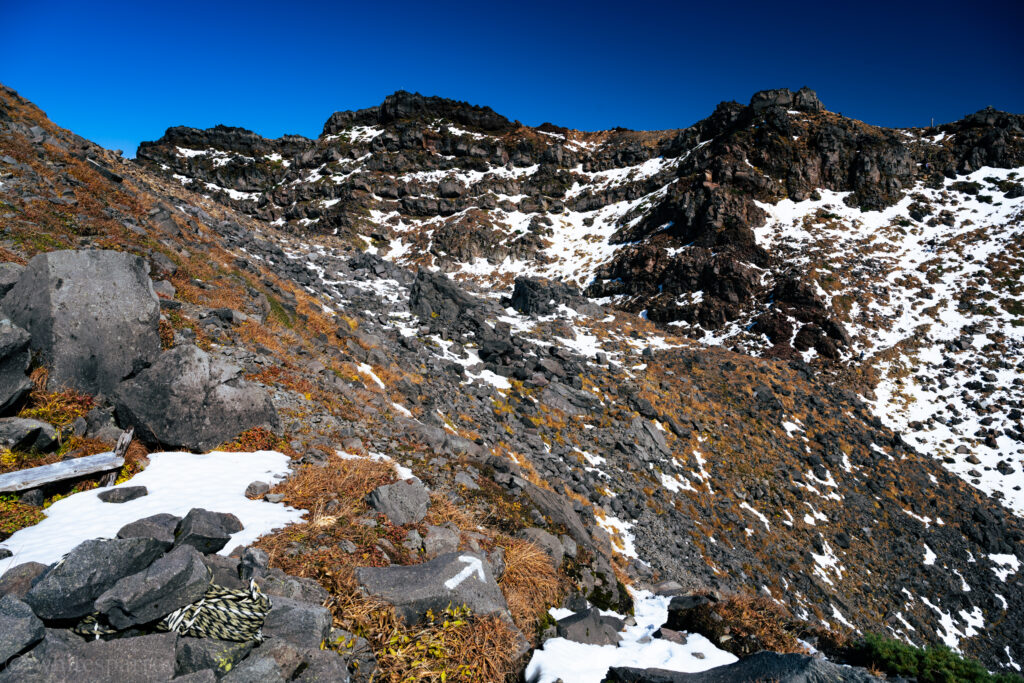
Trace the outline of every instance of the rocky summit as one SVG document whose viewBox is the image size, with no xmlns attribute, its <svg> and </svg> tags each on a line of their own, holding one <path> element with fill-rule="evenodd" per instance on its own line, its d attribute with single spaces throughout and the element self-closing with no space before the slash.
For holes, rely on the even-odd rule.
<svg viewBox="0 0 1024 683">
<path fill-rule="evenodd" d="M 1024 421 L 1024 116 L 989 109 L 931 128 L 889 129 L 846 118 L 806 88 L 756 92 L 747 104 L 723 101 L 707 118 L 679 130 L 583 132 L 550 124 L 528 127 L 484 106 L 399 91 L 375 107 L 330 114 L 320 137 L 264 138 L 242 127 L 171 128 L 128 160 L 58 127 L 14 91 L 0 88 L 0 497 L 11 564 L 0 580 L 3 656 L 0 680 L 42 680 L 71 660 L 122 673 L 134 647 L 159 680 L 188 675 L 190 680 L 408 680 L 556 680 L 560 661 L 607 661 L 595 680 L 866 680 L 914 672 L 886 667 L 878 642 L 1009 676 L 1024 666 Z M 283 458 L 288 472 L 233 479 L 230 466 L 216 471 L 235 488 L 233 502 L 162 509 L 161 481 L 130 482 L 185 451 Z M 271 597 L 261 634 L 238 642 L 215 628 L 189 633 L 170 617 L 220 590 L 251 591 L 250 578 Z M 117 529 L 79 529 L 56 557 L 20 562 L 60 513 L 77 507 L 123 514 Z M 302 516 L 281 527 L 264 521 L 286 507 Z M 90 625 L 105 642 L 81 640 Z"/>
</svg>

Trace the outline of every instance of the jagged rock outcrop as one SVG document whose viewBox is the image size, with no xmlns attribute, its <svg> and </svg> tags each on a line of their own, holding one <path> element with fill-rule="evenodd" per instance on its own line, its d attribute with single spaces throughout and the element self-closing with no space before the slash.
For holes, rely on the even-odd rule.
<svg viewBox="0 0 1024 683">
<path fill-rule="evenodd" d="M 867 210 L 892 206 L 917 179 L 934 179 L 986 165 L 1008 168 L 1024 156 L 1020 116 L 987 110 L 939 128 L 946 136 L 942 144 L 853 121 L 827 111 L 812 89 L 781 89 L 756 92 L 748 106 L 725 102 L 709 117 L 684 130 L 642 134 L 622 130 L 593 135 L 551 126 L 532 129 L 517 126 L 485 107 L 399 92 L 377 107 L 333 114 L 318 141 L 253 139 L 250 132 L 220 126 L 207 132 L 171 128 L 162 140 L 141 145 L 138 159 L 155 170 L 165 166 L 178 175 L 246 194 L 215 196 L 264 219 L 303 223 L 302 229 L 394 239 L 393 220 L 369 224 L 363 217 L 371 210 L 402 217 L 403 259 L 411 263 L 434 262 L 446 269 L 460 269 L 484 258 L 500 270 L 502 262 L 524 261 L 539 274 L 566 257 L 547 246 L 560 234 L 562 219 L 610 228 L 609 245 L 624 244 L 626 248 L 605 251 L 583 270 L 566 265 L 558 269 L 594 297 L 611 297 L 627 311 L 645 311 L 657 323 L 684 323 L 688 330 L 720 330 L 753 310 L 788 303 L 773 297 L 773 278 L 761 272 L 781 273 L 786 267 L 757 245 L 752 229 L 765 223 L 765 213 L 757 202 L 804 201 L 819 189 L 851 193 L 846 202 Z M 758 320 L 780 355 L 812 349 L 832 359 L 848 347 L 837 313 L 821 302 Z M 784 330 L 790 316 L 805 330 L 794 346 Z M 526 230 L 509 228 L 520 214 L 530 218 Z M 407 228 L 430 221 L 429 238 Z M 647 197 L 638 209 L 631 203 Z"/>
</svg>

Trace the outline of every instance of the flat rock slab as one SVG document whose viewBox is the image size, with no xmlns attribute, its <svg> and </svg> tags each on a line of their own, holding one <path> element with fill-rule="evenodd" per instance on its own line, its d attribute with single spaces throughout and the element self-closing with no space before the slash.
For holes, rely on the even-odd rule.
<svg viewBox="0 0 1024 683">
<path fill-rule="evenodd" d="M 32 350 L 41 354 L 49 373 L 49 388 L 69 387 L 89 394 L 112 394 L 119 382 L 154 361 L 161 350 L 158 333 L 159 305 L 149 277 L 149 267 L 143 259 L 127 253 L 101 250 L 64 250 L 40 254 L 31 259 L 15 284 L 0 303 L 0 307 L 15 323 L 30 333 Z"/>
<path fill-rule="evenodd" d="M 118 629 L 125 629 L 133 625 L 147 623 L 161 618 L 173 611 L 198 600 L 204 595 L 210 583 L 211 573 L 204 564 L 202 555 L 191 546 L 186 545 L 178 547 L 154 562 L 144 571 L 122 578 L 95 601 L 95 610 L 104 614 L 112 626 Z"/>
<path fill-rule="evenodd" d="M 99 493 L 97 497 L 103 502 L 119 504 L 127 502 L 148 495 L 148 489 L 144 486 L 131 486 L 127 487 L 118 487 Z"/>
<path fill-rule="evenodd" d="M 0 664 L 9 660 L 17 654 L 38 642 L 44 637 L 45 631 L 42 621 L 34 614 L 29 606 L 13 596 L 7 595 L 0 598 Z"/>
<path fill-rule="evenodd" d="M 779 683 L 874 683 L 883 680 L 871 675 L 861 668 L 841 666 L 824 660 L 805 655 L 768 652 L 759 652 L 729 665 L 717 667 L 699 673 L 683 673 L 657 669 L 642 669 L 612 667 L 606 676 L 605 683 L 751 683 L 763 681 L 775 681 Z"/>
<path fill-rule="evenodd" d="M 429 609 L 437 614 L 450 605 L 454 607 L 465 605 L 476 615 L 483 615 L 507 612 L 507 605 L 485 559 L 475 553 L 448 553 L 428 562 L 418 565 L 383 567 L 365 567 L 357 569 L 357 580 L 365 591 L 394 605 L 396 612 L 411 624 L 423 619 Z"/>
<path fill-rule="evenodd" d="M 68 460 L 0 475 L 0 493 L 21 491 L 38 487 L 45 484 L 77 478 L 91 474 L 117 469 L 124 464 L 124 459 L 112 452 L 108 452 Z"/>
<path fill-rule="evenodd" d="M 244 643 L 207 638 L 180 637 L 177 643 L 176 670 L 179 676 L 208 670 L 223 675 L 230 671 L 235 665 L 246 657 L 253 649 L 253 643 Z"/>
<path fill-rule="evenodd" d="M 429 494 L 425 486 L 421 482 L 417 481 L 403 481 L 378 487 L 369 494 L 368 501 L 371 507 L 378 512 L 385 515 L 393 525 L 400 526 L 419 522 L 425 517 L 429 503 Z"/>
<path fill-rule="evenodd" d="M 220 680 L 224 683 L 284 683 L 285 680 L 281 674 L 275 660 L 268 656 L 260 656 L 254 654 L 246 659 Z"/>
<path fill-rule="evenodd" d="M 151 564 L 163 551 L 162 545 L 153 539 L 134 538 L 106 540 L 96 539 L 86 541 L 75 547 L 64 560 L 53 567 L 33 586 L 24 599 L 41 619 L 69 619 L 83 617 L 93 611 L 95 600 L 118 581 L 126 576 L 140 572 Z"/>
<path fill-rule="evenodd" d="M 177 634 L 165 633 L 109 640 L 82 641 L 75 643 L 55 642 L 48 636 L 44 642 L 26 654 L 13 661 L 0 675 L 0 683 L 23 683 L 28 680 L 37 683 L 65 683 L 69 681 L 80 681 L 92 683 L 164 683 L 174 678 L 175 672 Z"/>
</svg>

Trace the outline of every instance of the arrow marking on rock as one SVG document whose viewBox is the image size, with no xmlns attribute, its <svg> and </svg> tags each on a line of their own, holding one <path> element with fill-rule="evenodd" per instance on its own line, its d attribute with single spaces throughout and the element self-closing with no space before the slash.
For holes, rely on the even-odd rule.
<svg viewBox="0 0 1024 683">
<path fill-rule="evenodd" d="M 476 573 L 481 582 L 485 582 L 485 574 L 481 560 L 475 557 L 467 555 L 461 555 L 458 560 L 467 564 L 461 571 L 451 578 L 446 581 L 444 585 L 447 589 L 452 590 Z"/>
</svg>

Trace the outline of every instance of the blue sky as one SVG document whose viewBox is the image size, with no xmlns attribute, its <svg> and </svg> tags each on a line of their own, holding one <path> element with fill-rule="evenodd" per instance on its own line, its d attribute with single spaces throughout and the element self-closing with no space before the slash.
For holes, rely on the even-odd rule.
<svg viewBox="0 0 1024 683">
<path fill-rule="evenodd" d="M 829 109 L 878 125 L 908 126 L 953 120 L 988 105 L 1024 113 L 1024 48 L 1018 34 L 1024 19 L 1024 2 L 741 2 L 527 2 L 261 2 L 51 2 L 47 0 L 0 0 L 0 80 L 40 106 L 55 122 L 105 146 L 133 153 L 138 141 L 158 138 L 169 125 L 240 125 L 270 137 L 288 133 L 317 136 L 331 111 L 372 106 L 398 88 L 471 101 L 533 126 L 546 121 L 590 131 L 619 125 L 640 130 L 684 127 L 708 115 L 720 100 L 748 101 L 753 91 L 775 87 L 813 87 Z"/>
</svg>

